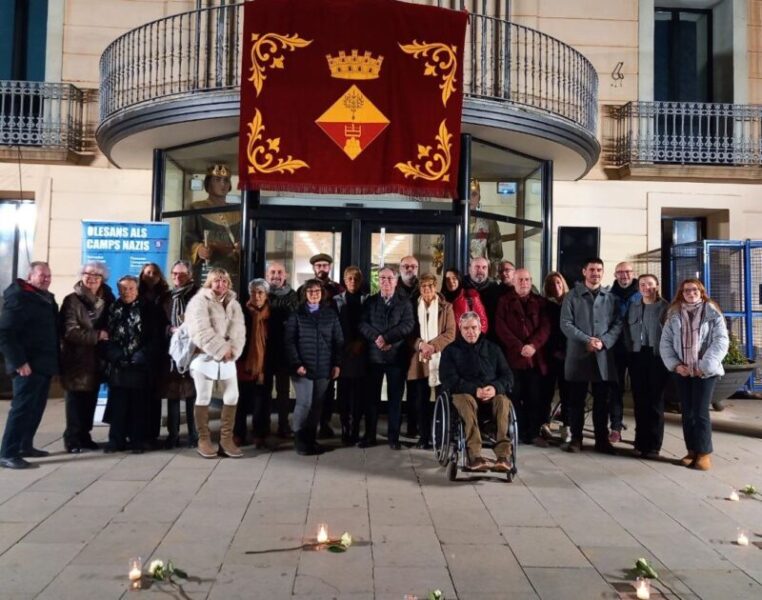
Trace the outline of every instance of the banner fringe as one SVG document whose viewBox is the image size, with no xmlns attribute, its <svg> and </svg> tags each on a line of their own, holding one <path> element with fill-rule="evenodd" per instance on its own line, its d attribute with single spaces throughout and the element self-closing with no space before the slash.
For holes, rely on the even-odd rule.
<svg viewBox="0 0 762 600">
<path fill-rule="evenodd" d="M 396 194 L 413 198 L 445 198 L 458 201 L 458 196 L 453 197 L 440 187 L 428 189 L 420 187 L 413 187 L 397 184 L 373 185 L 341 185 L 271 182 L 258 181 L 257 185 L 239 186 L 241 190 L 251 190 L 300 193 L 312 193 L 324 195 L 338 194 L 347 195 L 367 195 Z"/>
</svg>

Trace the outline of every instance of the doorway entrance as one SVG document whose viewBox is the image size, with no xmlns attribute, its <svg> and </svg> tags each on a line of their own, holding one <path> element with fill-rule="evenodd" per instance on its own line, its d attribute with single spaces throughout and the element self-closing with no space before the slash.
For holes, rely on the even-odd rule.
<svg viewBox="0 0 762 600">
<path fill-rule="evenodd" d="M 384 266 L 397 267 L 403 257 L 411 255 L 419 260 L 419 274 L 432 273 L 441 281 L 445 269 L 450 266 L 460 267 L 458 254 L 456 250 L 462 220 L 451 211 L 417 211 L 414 215 L 408 210 L 353 210 L 326 208 L 314 210 L 302 208 L 296 211 L 263 208 L 256 211 L 252 221 L 252 238 L 250 246 L 249 279 L 263 276 L 267 264 L 273 261 L 282 262 L 289 274 L 289 284 L 295 289 L 313 276 L 309 258 L 317 253 L 326 253 L 334 258 L 331 279 L 341 282 L 343 270 L 348 266 L 356 264 L 362 271 L 370 293 L 377 292 L 377 271 Z"/>
</svg>

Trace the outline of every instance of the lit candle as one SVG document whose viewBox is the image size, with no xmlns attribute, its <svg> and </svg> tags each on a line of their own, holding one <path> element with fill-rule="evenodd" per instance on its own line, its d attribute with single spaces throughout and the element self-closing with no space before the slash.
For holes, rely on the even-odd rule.
<svg viewBox="0 0 762 600">
<path fill-rule="evenodd" d="M 129 571 L 128 576 L 131 583 L 131 589 L 140 589 L 142 580 L 142 560 L 140 557 L 136 557 L 129 560 Z"/>
<path fill-rule="evenodd" d="M 738 530 L 737 544 L 740 546 L 748 546 L 749 544 L 749 539 L 745 531 L 741 529 Z"/>
<path fill-rule="evenodd" d="M 318 525 L 317 542 L 323 544 L 327 542 L 329 538 L 328 535 L 327 525 L 323 523 Z"/>
<path fill-rule="evenodd" d="M 636 597 L 640 600 L 646 600 L 650 599 L 650 585 L 648 579 L 640 577 L 636 578 Z"/>
<path fill-rule="evenodd" d="M 731 501 L 736 501 L 736 502 L 740 500 L 739 496 L 735 489 L 733 490 L 732 490 L 728 498 Z"/>
</svg>

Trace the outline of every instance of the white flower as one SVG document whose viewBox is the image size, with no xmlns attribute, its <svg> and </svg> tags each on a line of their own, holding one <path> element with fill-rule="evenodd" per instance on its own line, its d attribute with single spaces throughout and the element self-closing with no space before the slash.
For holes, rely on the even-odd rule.
<svg viewBox="0 0 762 600">
<path fill-rule="evenodd" d="M 340 544 L 346 548 L 348 548 L 352 543 L 353 542 L 352 537 L 348 532 L 344 532 L 341 537 L 340 540 Z"/>
<path fill-rule="evenodd" d="M 154 560 L 150 563 L 148 571 L 151 576 L 155 576 L 157 570 L 161 570 L 164 568 L 164 564 L 162 560 Z"/>
</svg>

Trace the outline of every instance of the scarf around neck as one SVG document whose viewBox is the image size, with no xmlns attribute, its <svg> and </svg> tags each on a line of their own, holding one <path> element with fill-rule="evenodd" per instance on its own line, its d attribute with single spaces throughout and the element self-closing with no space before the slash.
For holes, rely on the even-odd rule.
<svg viewBox="0 0 762 600">
<path fill-rule="evenodd" d="M 683 363 L 690 369 L 691 373 L 695 372 L 699 362 L 700 338 L 700 329 L 705 306 L 704 301 L 700 300 L 698 302 L 691 304 L 683 302 L 681 306 L 680 312 L 682 331 Z"/>
<path fill-rule="evenodd" d="M 267 324 L 270 314 L 270 310 L 269 303 L 265 303 L 262 308 L 257 308 L 250 299 L 246 304 L 246 308 L 251 318 L 251 330 L 249 334 L 248 346 L 244 360 L 244 370 L 246 375 L 250 376 L 258 383 L 264 383 L 264 370 L 267 336 Z"/>
<path fill-rule="evenodd" d="M 428 308 L 422 297 L 418 303 L 418 317 L 421 339 L 427 343 L 434 339 L 439 335 L 439 299 L 435 295 Z M 440 384 L 439 375 L 439 366 L 441 353 L 434 353 L 428 361 L 429 378 L 429 385 L 433 387 Z M 420 353 L 418 356 L 420 361 L 425 362 Z"/>
<path fill-rule="evenodd" d="M 195 282 L 191 280 L 183 286 L 174 288 L 171 292 L 171 300 L 170 323 L 171 327 L 178 327 L 183 323 L 185 311 L 188 303 L 196 290 Z"/>
</svg>

